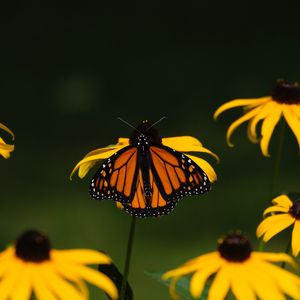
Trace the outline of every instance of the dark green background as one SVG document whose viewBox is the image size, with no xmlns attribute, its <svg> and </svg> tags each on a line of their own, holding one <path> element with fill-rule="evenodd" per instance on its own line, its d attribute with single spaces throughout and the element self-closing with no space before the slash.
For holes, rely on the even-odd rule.
<svg viewBox="0 0 300 300">
<path fill-rule="evenodd" d="M 237 131 L 233 138 L 236 147 L 232 149 L 227 146 L 225 140 L 226 127 L 243 112 L 237 109 L 222 116 L 218 122 L 213 121 L 212 114 L 219 105 L 234 98 L 258 97 L 270 94 L 276 78 L 300 80 L 300 58 L 299 17 L 297 2 L 223 1 L 153 1 L 96 1 L 68 2 L 60 1 L 11 1 L 1 8 L 0 89 L 1 109 L 0 120 L 16 133 L 16 149 L 10 160 L 1 159 L 1 201 L 0 218 L 2 226 L 0 240 L 3 245 L 14 239 L 25 229 L 37 228 L 49 233 L 55 248 L 77 248 L 86 247 L 103 250 L 109 253 L 119 267 L 123 266 L 130 217 L 109 202 L 99 203 L 89 198 L 88 187 L 93 171 L 82 181 L 75 177 L 71 183 L 68 177 L 74 165 L 89 151 L 115 142 L 118 136 L 129 137 L 131 129 L 116 119 L 119 115 L 134 125 L 145 119 L 155 121 L 164 115 L 169 118 L 157 126 L 163 136 L 193 135 L 221 157 L 220 165 L 205 155 L 216 169 L 219 179 L 207 196 L 183 199 L 172 214 L 158 219 L 138 219 L 130 278 L 137 300 L 170 299 L 166 289 L 143 274 L 144 270 L 167 270 L 202 252 L 215 250 L 216 239 L 228 230 L 241 229 L 251 236 L 256 245 L 255 230 L 264 208 L 269 205 L 273 160 L 276 149 L 276 135 L 271 142 L 271 159 L 262 157 L 258 146 L 247 141 L 245 126 Z M 299 191 L 299 159 L 296 141 L 288 129 L 284 146 L 280 178 L 277 191 Z M 285 250 L 287 240 L 285 236 L 272 239 L 268 249 Z M 93 299 L 104 299 L 100 292 L 93 291 Z"/>
</svg>

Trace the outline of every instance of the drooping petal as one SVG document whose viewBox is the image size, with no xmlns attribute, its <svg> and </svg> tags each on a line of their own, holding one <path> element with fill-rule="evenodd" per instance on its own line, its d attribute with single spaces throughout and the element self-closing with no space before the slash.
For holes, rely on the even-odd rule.
<svg viewBox="0 0 300 300">
<path fill-rule="evenodd" d="M 216 261 L 211 264 L 207 266 L 207 267 L 196 272 L 194 274 L 191 279 L 190 284 L 190 289 L 191 295 L 195 298 L 199 298 L 202 292 L 206 282 L 208 278 L 220 268 L 220 265 L 218 261 Z"/>
<path fill-rule="evenodd" d="M 271 206 L 264 210 L 266 211 L 263 212 L 263 216 L 264 216 L 269 213 L 277 212 L 281 212 L 286 213 L 289 211 L 289 208 L 283 207 L 276 205 L 275 206 Z"/>
<path fill-rule="evenodd" d="M 296 263 L 292 258 L 292 257 L 285 253 L 281 253 L 263 252 L 252 252 L 251 257 L 256 260 L 263 260 L 271 262 L 283 262 L 287 263 L 295 268 L 296 268 L 297 264 Z"/>
<path fill-rule="evenodd" d="M 261 107 L 256 107 L 248 112 L 238 119 L 231 124 L 228 129 L 226 134 L 227 144 L 231 147 L 235 146 L 231 143 L 230 139 L 233 133 L 237 128 L 239 126 L 243 123 L 254 117 L 261 109 Z"/>
<path fill-rule="evenodd" d="M 294 226 L 292 234 L 292 252 L 293 256 L 297 256 L 300 250 L 300 221 L 298 220 L 296 220 Z"/>
<path fill-rule="evenodd" d="M 271 203 L 276 204 L 282 207 L 287 208 L 288 208 L 288 209 L 292 207 L 293 203 L 288 197 L 287 195 L 282 195 L 278 196 L 271 201 L 273 202 Z"/>
<path fill-rule="evenodd" d="M 102 273 L 87 267 L 78 265 L 76 266 L 70 267 L 70 269 L 73 269 L 75 273 L 79 274 L 83 279 L 89 282 L 103 290 L 106 293 L 114 300 L 118 299 L 118 291 L 115 285 L 110 278 L 105 275 Z"/>
<path fill-rule="evenodd" d="M 245 265 L 245 270 L 247 273 L 247 277 L 250 282 L 252 287 L 258 296 L 260 300 L 285 300 L 285 298 L 283 294 L 279 289 L 275 282 L 271 278 L 265 271 L 261 266 L 261 265 L 253 261 L 250 261 L 252 262 Z"/>
<path fill-rule="evenodd" d="M 180 300 L 180 298 L 177 294 L 176 291 L 176 287 L 177 281 L 181 278 L 179 277 L 173 277 L 171 281 L 169 287 L 169 292 L 173 300 Z"/>
<path fill-rule="evenodd" d="M 299 149 L 300 149 L 300 125 L 300 121 L 296 113 L 292 108 L 292 106 L 288 105 L 283 105 L 283 114 L 284 116 L 286 121 L 293 132 L 297 140 Z M 300 154 L 300 150 L 299 151 L 299 156 Z"/>
<path fill-rule="evenodd" d="M 44 263 L 43 269 L 42 271 L 44 272 L 40 272 L 45 281 L 45 284 L 58 296 L 63 300 L 84 300 L 84 298 L 80 291 L 78 290 L 72 285 L 65 280 L 60 277 L 57 273 L 55 273 L 51 265 Z"/>
<path fill-rule="evenodd" d="M 300 278 L 295 275 L 281 268 L 266 262 L 260 261 L 262 262 L 257 262 L 259 269 L 264 271 L 267 275 L 273 279 L 277 287 L 284 293 L 290 296 L 294 299 L 300 299 Z"/>
<path fill-rule="evenodd" d="M 182 136 L 178 137 L 174 137 L 164 138 L 162 140 L 162 144 L 176 150 L 180 152 L 202 152 L 207 153 L 215 157 L 216 160 L 219 161 L 219 157 L 214 153 L 208 149 L 202 146 L 202 143 L 197 139 L 193 137 L 189 136 Z"/>
<path fill-rule="evenodd" d="M 47 285 L 45 280 L 41 275 L 39 272 L 35 272 L 33 276 L 33 281 L 32 279 L 33 284 L 33 288 L 38 300 L 57 300 L 57 298 L 54 294 L 53 290 Z"/>
<path fill-rule="evenodd" d="M 0 282 L 0 300 L 5 300 L 10 297 L 14 289 L 14 287 L 23 269 L 24 265 L 18 261 L 16 260 L 12 260 L 9 267 L 6 272 L 2 278 Z"/>
<path fill-rule="evenodd" d="M 269 113 L 272 107 L 272 102 L 267 102 L 261 106 L 261 110 L 257 113 L 257 115 L 252 118 L 249 122 L 247 129 L 248 138 L 249 138 L 251 142 L 256 143 L 258 143 L 258 139 L 256 129 L 258 122 L 264 119 Z"/>
<path fill-rule="evenodd" d="M 4 158 L 8 159 L 10 156 L 10 151 L 11 153 L 14 149 L 14 145 L 6 144 L 2 138 L 0 136 L 0 156 L 1 154 Z"/>
<path fill-rule="evenodd" d="M 261 104 L 265 102 L 270 101 L 270 97 L 260 97 L 262 98 L 244 99 L 236 99 L 223 104 L 216 110 L 213 117 L 215 118 L 213 119 L 217 119 L 220 114 L 227 110 L 232 108 L 241 106 L 252 105 L 253 107 Z"/>
<path fill-rule="evenodd" d="M 11 135 L 14 141 L 15 138 L 15 135 L 14 134 L 8 127 L 1 123 L 0 124 L 0 129 L 4 130 L 5 131 Z"/>
<path fill-rule="evenodd" d="M 99 153 L 95 155 L 91 155 L 82 159 L 83 160 L 79 161 L 72 171 L 70 177 L 71 180 L 73 175 L 78 169 L 82 168 L 78 175 L 79 175 L 80 178 L 83 178 L 91 168 L 97 161 L 100 161 L 108 158 L 121 149 L 119 148 L 115 148 L 101 153 Z"/>
<path fill-rule="evenodd" d="M 32 285 L 31 281 L 32 277 L 32 268 L 28 264 L 21 272 L 18 276 L 18 280 L 17 280 L 11 293 L 11 300 L 27 300 L 31 298 L 32 290 Z"/>
<path fill-rule="evenodd" d="M 209 290 L 208 295 L 208 300 L 221 300 L 225 299 L 230 287 L 230 264 L 227 265 L 222 268 L 221 268 L 219 272 L 216 275 Z"/>
<path fill-rule="evenodd" d="M 269 143 L 273 132 L 275 127 L 277 124 L 281 116 L 282 112 L 282 106 L 278 104 L 275 102 L 273 102 L 273 106 L 272 110 L 264 120 L 262 124 L 261 134 L 262 136 L 260 144 L 261 150 L 263 154 L 263 155 L 268 157 L 270 156 L 268 150 Z"/>
<path fill-rule="evenodd" d="M 237 300 L 256 300 L 256 297 L 254 291 L 249 282 L 247 279 L 247 274 L 244 269 L 243 265 L 237 264 L 233 270 L 234 274 L 231 277 L 231 285 L 232 291 Z"/>
<path fill-rule="evenodd" d="M 211 182 L 215 182 L 217 180 L 217 176 L 212 166 L 206 161 L 205 160 L 195 156 L 191 155 L 185 155 L 187 156 L 193 160 L 207 175 L 210 181 Z"/>
<path fill-rule="evenodd" d="M 256 231 L 257 236 L 258 238 L 264 235 L 263 239 L 264 239 L 265 243 L 275 235 L 289 226 L 295 222 L 294 218 L 288 214 L 281 214 L 277 215 L 273 215 L 263 220 L 259 225 Z"/>
</svg>

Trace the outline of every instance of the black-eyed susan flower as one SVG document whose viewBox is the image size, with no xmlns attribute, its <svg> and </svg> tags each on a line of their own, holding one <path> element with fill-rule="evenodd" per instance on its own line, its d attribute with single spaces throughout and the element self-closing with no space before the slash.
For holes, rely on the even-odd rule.
<svg viewBox="0 0 300 300">
<path fill-rule="evenodd" d="M 85 157 L 80 161 L 77 164 L 72 171 L 71 176 L 77 171 L 80 178 L 84 178 L 89 171 L 96 163 L 107 159 L 125 147 L 129 146 L 130 142 L 130 138 L 119 138 L 117 144 L 109 145 L 107 147 L 94 150 L 85 155 Z M 176 137 L 162 138 L 162 144 L 176 150 L 177 151 L 186 153 L 187 152 L 192 152 L 207 153 L 215 157 L 219 161 L 218 156 L 208 149 L 203 146 L 201 142 L 197 139 L 193 137 L 189 136 L 182 136 Z M 217 176 L 212 166 L 205 160 L 201 158 L 194 155 L 186 154 L 190 158 L 204 170 L 208 176 L 211 182 L 216 182 Z"/>
<path fill-rule="evenodd" d="M 195 138 L 187 136 L 168 138 L 161 138 L 157 130 L 147 121 L 143 121 L 135 130 L 129 139 L 120 138 L 117 144 L 89 152 L 74 168 L 71 175 L 78 170 L 79 177 L 83 178 L 96 162 L 104 160 L 92 179 L 89 191 L 93 199 L 100 200 L 111 200 L 121 203 L 125 211 L 137 217 L 156 217 L 170 213 L 175 207 L 178 201 L 183 197 L 204 194 L 210 190 L 211 182 L 216 181 L 216 173 L 210 164 L 203 159 L 185 152 L 205 152 L 219 159 L 215 154 L 206 148 Z"/>
<path fill-rule="evenodd" d="M 272 200 L 273 206 L 268 207 L 263 214 L 265 216 L 271 213 L 271 215 L 264 219 L 259 225 L 256 232 L 258 238 L 263 236 L 263 240 L 266 242 L 270 240 L 274 236 L 283 230 L 293 225 L 292 238 L 291 236 L 292 255 L 297 256 L 300 250 L 300 199 L 294 202 L 286 195 L 280 195 Z"/>
<path fill-rule="evenodd" d="M 7 159 L 10 157 L 10 153 L 14 150 L 14 145 L 9 144 L 5 143 L 5 142 L 0 136 L 0 155 Z M 14 134 L 8 127 L 1 123 L 0 124 L 0 129 L 4 130 L 5 131 L 11 135 L 14 140 Z"/>
<path fill-rule="evenodd" d="M 0 253 L 0 299 L 13 299 L 24 300 L 31 299 L 32 293 L 40 300 L 53 300 L 57 299 L 68 300 L 83 300 L 88 299 L 88 291 L 84 281 L 87 281 L 100 288 L 113 299 L 118 299 L 118 294 L 117 289 L 111 280 L 105 275 L 93 269 L 86 266 L 86 264 L 107 264 L 111 263 L 111 259 L 106 255 L 97 251 L 86 249 L 56 250 L 51 248 L 48 238 L 43 234 L 35 230 L 25 231 L 16 241 L 15 244 Z"/>
<path fill-rule="evenodd" d="M 275 127 L 281 118 L 283 117 L 296 137 L 299 146 L 300 148 L 300 90 L 298 82 L 291 82 L 284 80 L 278 80 L 271 96 L 252 99 L 237 99 L 226 103 L 219 107 L 214 114 L 215 119 L 222 113 L 227 110 L 236 107 L 244 107 L 244 115 L 231 124 L 227 131 L 227 142 L 229 146 L 233 146 L 230 140 L 232 133 L 243 123 L 249 121 L 247 134 L 251 142 L 257 143 L 260 141 L 261 150 L 264 156 L 269 156 L 268 146 Z M 261 138 L 258 137 L 256 130 L 257 124 L 262 120 L 261 134 Z"/>
<path fill-rule="evenodd" d="M 208 300 L 220 300 L 225 299 L 230 289 L 237 300 L 255 300 L 257 295 L 259 299 L 268 300 L 281 300 L 285 299 L 284 293 L 295 299 L 300 299 L 300 279 L 295 275 L 269 262 L 286 262 L 294 266 L 294 260 L 286 254 L 280 253 L 253 252 L 249 240 L 244 236 L 240 234 L 231 234 L 219 240 L 218 251 L 205 254 L 195 258 L 187 262 L 183 265 L 164 274 L 162 279 L 171 279 L 170 292 L 174 299 L 176 299 L 175 286 L 178 279 L 184 275 L 192 274 L 190 282 L 190 293 L 195 298 L 199 298 L 208 279 L 214 277 L 208 291 Z"/>
</svg>

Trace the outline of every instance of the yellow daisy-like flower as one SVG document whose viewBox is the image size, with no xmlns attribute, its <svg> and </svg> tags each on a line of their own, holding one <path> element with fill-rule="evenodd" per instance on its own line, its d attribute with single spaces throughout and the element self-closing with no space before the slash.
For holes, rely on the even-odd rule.
<svg viewBox="0 0 300 300">
<path fill-rule="evenodd" d="M 291 241 L 292 251 L 293 256 L 297 256 L 300 250 L 300 200 L 292 202 L 287 195 L 280 195 L 272 200 L 273 206 L 269 207 L 265 210 L 263 214 L 264 216 L 271 213 L 273 214 L 266 218 L 259 224 L 256 233 L 259 239 L 262 235 L 265 242 L 269 241 L 273 236 L 290 226 L 293 225 L 293 229 Z"/>
<path fill-rule="evenodd" d="M 293 259 L 286 254 L 282 253 L 252 252 L 249 240 L 241 234 L 231 234 L 219 240 L 219 246 L 217 251 L 202 255 L 191 260 L 179 267 L 164 274 L 162 278 L 166 280 L 171 278 L 170 292 L 174 299 L 179 299 L 175 292 L 176 281 L 181 277 L 189 274 L 193 274 L 190 281 L 190 293 L 195 298 L 199 298 L 204 288 L 206 281 L 215 274 L 215 276 L 208 290 L 208 300 L 220 300 L 225 299 L 230 289 L 237 300 L 255 300 L 257 295 L 259 299 L 266 300 L 281 300 L 286 299 L 284 293 L 295 299 L 300 299 L 300 279 L 295 275 L 269 262 L 285 262 L 294 265 Z"/>
<path fill-rule="evenodd" d="M 94 150 L 90 152 L 80 161 L 77 164 L 73 170 L 70 177 L 78 170 L 78 176 L 81 178 L 85 177 L 91 168 L 98 162 L 107 159 L 120 150 L 130 144 L 130 138 L 119 138 L 117 144 L 107 146 L 107 147 Z M 182 136 L 176 137 L 162 138 L 162 144 L 178 151 L 186 153 L 187 152 L 198 152 L 207 153 L 215 157 L 218 162 L 219 160 L 218 156 L 208 149 L 204 147 L 201 142 L 197 139 L 193 137 L 189 136 Z M 213 182 L 217 180 L 217 176 L 212 166 L 208 162 L 203 159 L 193 155 L 187 154 L 187 156 L 193 160 L 196 164 L 200 166 L 207 175 L 210 181 Z"/>
<path fill-rule="evenodd" d="M 214 114 L 214 119 L 216 119 L 220 114 L 229 109 L 236 107 L 244 107 L 245 114 L 230 125 L 227 131 L 227 144 L 232 147 L 233 145 L 229 139 L 238 126 L 247 121 L 249 121 L 248 128 L 248 136 L 251 142 L 257 143 L 260 141 L 261 150 L 264 156 L 270 156 L 269 153 L 268 148 L 271 137 L 275 127 L 281 118 L 283 117 L 291 129 L 295 136 L 300 148 L 300 90 L 298 82 L 289 82 L 285 80 L 278 80 L 275 88 L 271 96 L 252 99 L 237 99 L 226 103 L 219 107 Z M 261 138 L 258 139 L 256 130 L 257 124 L 262 120 L 261 134 Z"/>
<path fill-rule="evenodd" d="M 7 159 L 10 157 L 10 153 L 14 150 L 14 145 L 9 144 L 5 143 L 5 142 L 0 136 L 0 155 Z M 14 134 L 8 127 L 1 123 L 0 124 L 0 129 L 4 130 L 5 131 L 11 135 L 14 140 Z"/>
<path fill-rule="evenodd" d="M 117 289 L 112 281 L 105 275 L 84 265 L 89 264 L 110 264 L 111 260 L 108 256 L 97 251 L 85 249 L 59 250 L 51 249 L 49 240 L 45 235 L 34 230 L 30 230 L 22 234 L 17 240 L 14 245 L 0 253 L 0 299 L 29 300 L 34 292 L 38 300 L 53 300 L 57 299 L 68 300 L 83 300 L 88 299 L 88 291 L 84 280 L 88 281 L 101 289 L 113 299 L 118 299 L 118 294 Z"/>
</svg>

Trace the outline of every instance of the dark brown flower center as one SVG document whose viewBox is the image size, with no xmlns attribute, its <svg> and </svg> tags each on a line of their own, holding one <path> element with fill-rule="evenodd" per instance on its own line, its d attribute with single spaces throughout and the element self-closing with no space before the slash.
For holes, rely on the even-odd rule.
<svg viewBox="0 0 300 300">
<path fill-rule="evenodd" d="M 41 262 L 50 259 L 50 252 L 51 246 L 48 238 L 46 235 L 35 230 L 29 230 L 20 235 L 15 243 L 16 255 L 21 259 L 25 261 L 36 262 Z"/>
<path fill-rule="evenodd" d="M 228 261 L 235 262 L 242 262 L 249 258 L 251 253 L 252 249 L 250 242 L 246 237 L 240 234 L 236 233 L 237 234 L 230 234 L 219 240 L 219 243 L 218 250 L 221 256 Z"/>
<path fill-rule="evenodd" d="M 298 220 L 300 220 L 300 200 L 299 200 L 295 202 L 294 202 L 292 207 L 291 207 L 289 211 L 290 215 L 297 219 Z"/>
<path fill-rule="evenodd" d="M 274 100 L 280 103 L 293 104 L 299 104 L 300 102 L 300 90 L 298 82 L 293 82 L 282 79 L 279 79 L 273 91 L 272 96 L 273 100 Z"/>
</svg>

